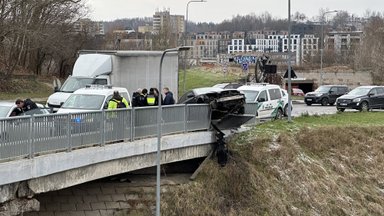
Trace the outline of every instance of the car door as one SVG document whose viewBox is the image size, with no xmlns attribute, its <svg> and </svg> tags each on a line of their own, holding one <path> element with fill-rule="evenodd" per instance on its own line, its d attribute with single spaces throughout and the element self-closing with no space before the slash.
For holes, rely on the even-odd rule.
<svg viewBox="0 0 384 216">
<path fill-rule="evenodd" d="M 384 87 L 378 87 L 377 89 L 378 97 L 377 95 L 378 99 L 378 108 L 382 108 L 380 109 L 384 108 Z"/>
<path fill-rule="evenodd" d="M 277 113 L 279 108 L 281 108 L 282 111 L 283 109 L 283 105 L 284 101 L 282 100 L 282 96 L 280 88 L 270 88 L 272 89 L 268 89 L 269 99 L 270 99 L 269 104 L 269 116 L 271 117 L 275 117 Z"/>
<path fill-rule="evenodd" d="M 380 97 L 379 99 L 377 89 L 379 88 L 373 88 L 373 90 L 372 88 L 368 94 L 368 99 L 369 107 L 372 108 L 377 108 L 379 106 L 380 102 Z"/>
<path fill-rule="evenodd" d="M 257 98 L 258 106 L 258 115 L 260 118 L 264 118 L 269 116 L 268 113 L 270 105 L 269 104 L 269 98 L 266 90 L 264 90 L 260 92 Z"/>
<path fill-rule="evenodd" d="M 338 87 L 331 87 L 329 91 L 329 103 L 331 104 L 335 103 L 336 100 L 340 95 Z"/>
</svg>

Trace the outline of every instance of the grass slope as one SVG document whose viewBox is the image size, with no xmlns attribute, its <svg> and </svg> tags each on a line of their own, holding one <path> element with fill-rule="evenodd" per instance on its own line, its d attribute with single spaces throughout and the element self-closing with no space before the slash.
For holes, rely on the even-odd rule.
<svg viewBox="0 0 384 216">
<path fill-rule="evenodd" d="M 293 123 L 282 121 L 269 122 L 258 126 L 251 130 L 235 137 L 228 143 L 231 153 L 231 160 L 224 168 L 220 168 L 216 162 L 212 160 L 203 169 L 197 180 L 189 184 L 180 186 L 168 194 L 163 194 L 162 211 L 163 215 L 382 215 L 384 211 L 384 113 L 375 112 L 373 113 L 345 113 L 327 116 L 303 117 L 296 118 Z"/>
<path fill-rule="evenodd" d="M 21 99 L 30 98 L 46 98 L 51 94 L 53 93 L 53 88 L 48 86 L 47 84 L 38 80 L 32 79 L 12 79 L 8 81 L 7 85 L 3 85 L 1 89 L 0 90 L 0 100 L 14 100 L 18 98 L 23 98 Z"/>
<path fill-rule="evenodd" d="M 185 87 L 186 91 L 187 91 L 194 88 L 205 87 L 209 87 L 219 83 L 233 82 L 237 82 L 241 77 L 233 74 L 229 74 L 226 76 L 222 73 L 216 73 L 208 69 L 204 69 L 203 67 L 195 67 L 197 68 L 188 69 L 186 72 L 186 76 Z M 183 87 L 184 71 L 180 69 L 179 74 L 179 96 L 182 96 L 183 92 Z"/>
</svg>

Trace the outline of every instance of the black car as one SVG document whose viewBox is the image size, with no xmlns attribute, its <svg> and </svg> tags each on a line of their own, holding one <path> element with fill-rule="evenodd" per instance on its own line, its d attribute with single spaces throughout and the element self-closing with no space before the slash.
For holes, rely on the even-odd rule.
<svg viewBox="0 0 384 216">
<path fill-rule="evenodd" d="M 304 100 L 307 105 L 309 106 L 313 104 L 320 104 L 323 106 L 325 106 L 329 104 L 331 105 L 335 104 L 337 98 L 347 93 L 348 91 L 348 87 L 344 85 L 324 85 L 319 87 L 313 92 L 308 92 L 305 96 Z"/>
<path fill-rule="evenodd" d="M 380 109 L 384 108 L 384 87 L 380 86 L 361 86 L 354 89 L 347 94 L 342 96 L 337 99 L 336 105 L 338 110 L 343 112 L 346 109 L 354 109 L 362 111 L 367 111 L 371 109 Z"/>
</svg>

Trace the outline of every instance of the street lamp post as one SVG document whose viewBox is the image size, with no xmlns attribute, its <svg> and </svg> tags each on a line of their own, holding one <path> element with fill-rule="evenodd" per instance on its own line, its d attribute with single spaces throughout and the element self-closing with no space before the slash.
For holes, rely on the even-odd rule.
<svg viewBox="0 0 384 216">
<path fill-rule="evenodd" d="M 291 83 L 291 0 L 288 0 L 288 122 L 291 122 L 291 94 L 292 90 Z"/>
<path fill-rule="evenodd" d="M 188 32 L 187 28 L 188 24 L 188 12 L 189 4 L 193 2 L 206 2 L 206 0 L 189 0 L 186 6 L 186 14 L 185 27 L 184 42 L 184 46 L 187 46 L 187 36 Z M 183 76 L 183 93 L 185 93 L 186 76 L 186 63 L 187 53 L 185 53 L 184 58 L 183 71 L 184 69 Z"/>
<path fill-rule="evenodd" d="M 338 12 L 337 10 L 333 10 L 331 11 L 327 11 L 322 14 L 321 27 L 321 40 L 320 59 L 320 85 L 323 85 L 323 74 L 324 76 L 323 67 L 323 60 L 324 44 L 324 23 L 325 15 L 329 13 L 333 13 Z"/>
<path fill-rule="evenodd" d="M 162 66 L 165 55 L 169 52 L 176 52 L 188 50 L 191 48 L 187 46 L 181 46 L 163 51 L 160 61 L 159 78 L 159 83 L 158 90 L 159 88 L 158 103 L 157 124 L 157 148 L 156 161 L 157 169 L 156 174 L 157 172 L 156 183 L 156 216 L 160 216 L 160 174 L 161 152 L 161 147 L 162 127 L 161 129 L 162 113 L 161 95 L 162 85 Z"/>
</svg>

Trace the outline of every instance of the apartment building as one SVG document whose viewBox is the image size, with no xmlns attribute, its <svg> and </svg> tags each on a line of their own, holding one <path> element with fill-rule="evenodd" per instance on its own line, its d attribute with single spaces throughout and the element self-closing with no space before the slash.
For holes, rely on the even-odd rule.
<svg viewBox="0 0 384 216">
<path fill-rule="evenodd" d="M 171 15 L 169 10 L 164 10 L 166 11 L 157 11 L 153 16 L 153 33 L 159 33 L 161 29 L 167 28 L 171 33 L 176 34 L 180 34 L 184 32 L 185 31 L 184 20 L 184 16 L 182 15 Z"/>
<path fill-rule="evenodd" d="M 325 38 L 325 44 L 326 44 L 325 48 L 329 50 L 334 50 L 337 54 L 342 54 L 348 51 L 354 46 L 358 45 L 361 41 L 363 33 L 362 31 L 354 31 L 350 32 L 340 31 L 332 31 L 327 34 Z"/>
<path fill-rule="evenodd" d="M 80 19 L 74 23 L 74 28 L 75 32 L 87 32 L 94 36 L 97 35 L 103 35 L 105 34 L 104 23 L 102 22 L 96 22 L 89 19 Z"/>
</svg>

